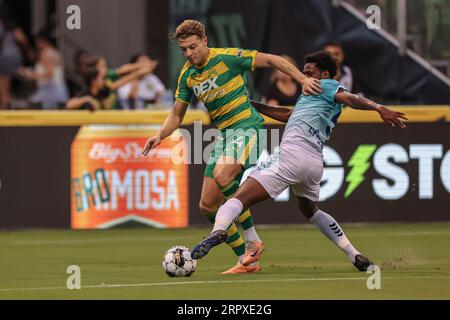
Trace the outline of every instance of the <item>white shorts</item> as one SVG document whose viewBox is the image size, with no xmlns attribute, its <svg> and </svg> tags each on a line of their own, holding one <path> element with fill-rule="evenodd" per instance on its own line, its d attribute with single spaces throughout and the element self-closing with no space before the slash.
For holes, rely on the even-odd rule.
<svg viewBox="0 0 450 320">
<path fill-rule="evenodd" d="M 259 182 L 269 194 L 271 198 L 275 198 L 284 191 L 287 187 L 291 186 L 295 195 L 299 197 L 304 197 L 312 201 L 319 201 L 320 182 L 323 174 L 323 160 L 316 155 L 309 152 L 297 145 L 285 144 L 280 147 L 279 153 L 273 154 L 268 160 L 257 166 L 248 176 L 253 178 Z"/>
</svg>

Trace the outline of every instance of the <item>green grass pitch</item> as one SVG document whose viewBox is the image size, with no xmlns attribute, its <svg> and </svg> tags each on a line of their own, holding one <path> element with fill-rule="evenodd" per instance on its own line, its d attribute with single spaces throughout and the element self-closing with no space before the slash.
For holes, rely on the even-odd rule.
<svg viewBox="0 0 450 320">
<path fill-rule="evenodd" d="M 344 230 L 357 249 L 372 259 L 381 269 L 381 289 L 368 290 L 366 283 L 370 274 L 357 271 L 342 252 L 330 242 L 316 229 L 310 226 L 280 226 L 258 229 L 260 235 L 265 242 L 266 251 L 261 260 L 262 272 L 258 274 L 224 275 L 218 274 L 235 264 L 236 260 L 231 250 L 225 245 L 216 248 L 206 257 L 198 262 L 197 271 L 189 278 L 168 278 L 162 270 L 162 255 L 169 247 L 179 244 L 192 248 L 209 230 L 193 228 L 179 230 L 143 229 L 121 229 L 98 231 L 35 231 L 0 232 L 0 299 L 230 299 L 234 300 L 245 299 L 450 299 L 450 223 L 428 223 L 424 224 L 367 224 L 343 225 Z M 69 265 L 78 265 L 81 269 L 81 290 L 69 290 L 65 287 L 68 276 L 65 271 Z"/>
</svg>

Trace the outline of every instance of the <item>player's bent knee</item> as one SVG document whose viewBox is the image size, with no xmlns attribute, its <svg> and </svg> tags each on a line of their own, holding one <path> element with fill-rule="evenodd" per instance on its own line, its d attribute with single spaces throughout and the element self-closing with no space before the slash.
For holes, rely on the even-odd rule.
<svg viewBox="0 0 450 320">
<path fill-rule="evenodd" d="M 207 202 L 201 199 L 199 203 L 199 207 L 200 211 L 204 214 L 208 214 L 210 213 L 217 212 L 218 208 L 219 208 L 220 204 L 209 202 Z"/>
<path fill-rule="evenodd" d="M 309 207 L 305 208 L 302 212 L 304 216 L 308 219 L 312 218 L 315 213 L 318 209 L 318 207 L 316 206 L 312 207 Z"/>
<path fill-rule="evenodd" d="M 315 211 L 314 212 L 311 210 L 301 210 L 302 214 L 309 220 L 314 215 Z"/>
<path fill-rule="evenodd" d="M 224 170 L 218 170 L 213 173 L 214 179 L 219 187 L 223 187 L 227 185 L 233 181 L 234 179 L 234 175 L 230 172 L 228 172 Z"/>
<path fill-rule="evenodd" d="M 298 201 L 299 209 L 304 216 L 308 219 L 310 219 L 315 213 L 318 209 L 318 203 L 315 201 L 311 201 L 305 198 L 298 198 Z"/>
</svg>

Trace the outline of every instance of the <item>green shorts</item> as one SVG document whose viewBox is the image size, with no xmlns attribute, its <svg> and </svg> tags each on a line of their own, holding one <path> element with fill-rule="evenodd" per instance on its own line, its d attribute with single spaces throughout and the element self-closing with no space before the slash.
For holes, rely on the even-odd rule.
<svg viewBox="0 0 450 320">
<path fill-rule="evenodd" d="M 252 166 L 256 165 L 258 159 L 264 147 L 266 147 L 267 131 L 260 126 L 254 126 L 252 127 L 222 130 L 220 133 L 211 153 L 205 169 L 204 176 L 213 178 L 214 169 L 218 160 L 223 156 L 234 158 L 234 163 L 240 163 L 243 167 L 244 171 Z"/>
</svg>

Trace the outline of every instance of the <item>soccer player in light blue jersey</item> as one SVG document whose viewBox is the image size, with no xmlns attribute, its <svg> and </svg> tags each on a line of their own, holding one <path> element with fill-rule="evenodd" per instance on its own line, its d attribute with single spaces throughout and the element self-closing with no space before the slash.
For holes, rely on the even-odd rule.
<svg viewBox="0 0 450 320">
<path fill-rule="evenodd" d="M 243 210 L 269 198 L 275 198 L 284 190 L 290 186 L 297 197 L 299 209 L 308 220 L 319 228 L 323 234 L 345 252 L 349 259 L 359 271 L 366 271 L 373 263 L 354 248 L 346 236 L 342 228 L 334 218 L 318 208 L 320 183 L 323 172 L 323 156 L 322 152 L 323 144 L 328 140 L 341 112 L 342 106 L 347 105 L 355 109 L 377 111 L 384 122 L 392 126 L 405 127 L 402 119 L 406 120 L 405 114 L 396 112 L 365 98 L 350 93 L 333 78 L 336 73 L 336 63 L 329 54 L 321 51 L 305 56 L 304 74 L 308 77 L 320 79 L 322 90 L 321 95 L 301 95 L 293 109 L 282 107 L 275 107 L 252 101 L 252 103 L 259 112 L 279 121 L 287 122 L 278 153 L 274 154 L 265 162 L 252 171 L 247 180 L 240 186 L 235 195 L 222 205 L 217 214 L 213 230 L 210 235 L 197 245 L 192 252 L 193 259 L 199 259 L 206 255 L 211 248 L 227 240 L 226 229 Z M 249 254 L 244 257 L 244 265 L 254 262 L 254 257 Z"/>
</svg>

